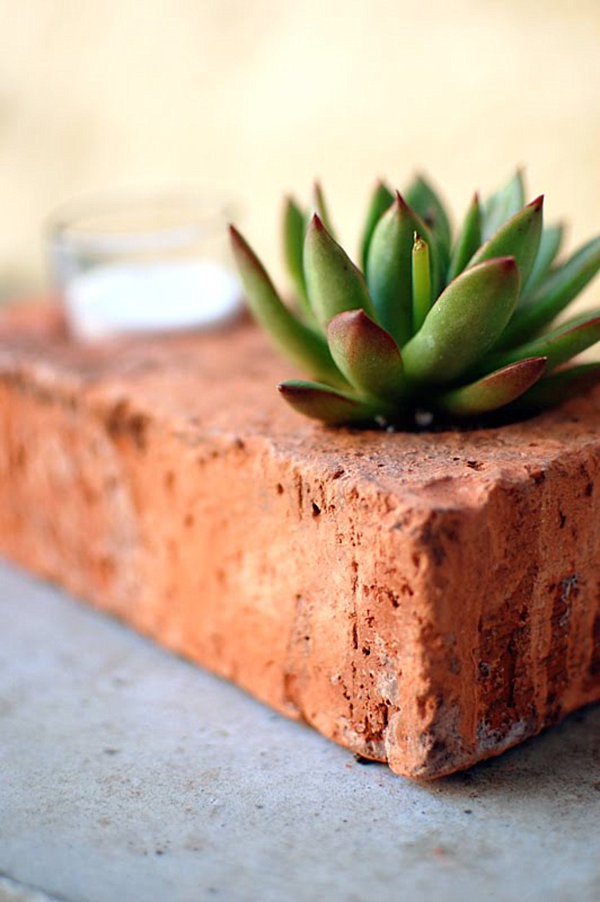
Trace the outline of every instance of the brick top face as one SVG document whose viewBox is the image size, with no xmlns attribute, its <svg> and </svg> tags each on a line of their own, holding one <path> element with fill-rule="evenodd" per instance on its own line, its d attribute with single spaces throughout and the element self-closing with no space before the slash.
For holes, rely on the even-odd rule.
<svg viewBox="0 0 600 902">
<path fill-rule="evenodd" d="M 120 396 L 152 411 L 154 418 L 177 424 L 183 430 L 234 435 L 242 429 L 247 436 L 263 437 L 284 450 L 318 454 L 318 465 L 329 469 L 341 453 L 350 459 L 354 472 L 383 490 L 419 490 L 443 474 L 447 491 L 459 490 L 465 480 L 472 486 L 483 485 L 500 470 L 505 478 L 534 477 L 538 469 L 597 441 L 597 427 L 593 417 L 600 407 L 600 391 L 521 423 L 486 429 L 391 434 L 371 430 L 327 429 L 288 410 L 274 391 L 279 380 L 290 375 L 289 368 L 266 345 L 259 332 L 246 324 L 226 331 L 163 339 L 127 339 L 87 346 L 68 342 L 54 317 L 48 312 L 35 318 L 4 315 L 0 322 L 0 373 L 6 379 L 22 378 L 50 388 L 57 398 L 80 401 L 83 397 L 109 401 Z"/>
<path fill-rule="evenodd" d="M 235 681 L 282 712 L 304 719 L 328 736 L 362 754 L 387 760 L 396 772 L 421 777 L 440 776 L 502 751 L 574 708 L 600 697 L 599 531 L 600 391 L 526 422 L 491 429 L 413 434 L 328 430 L 293 413 L 279 399 L 274 385 L 290 373 L 250 325 L 194 336 L 122 341 L 88 347 L 68 343 L 57 324 L 39 314 L 6 317 L 0 327 L 0 482 L 3 500 L 0 516 L 0 544 L 9 555 L 127 621 L 169 647 Z"/>
</svg>

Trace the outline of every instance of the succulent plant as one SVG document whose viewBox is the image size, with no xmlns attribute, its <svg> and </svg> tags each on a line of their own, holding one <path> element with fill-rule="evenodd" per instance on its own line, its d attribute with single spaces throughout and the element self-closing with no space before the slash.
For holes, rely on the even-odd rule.
<svg viewBox="0 0 600 902">
<path fill-rule="evenodd" d="M 402 195 L 379 182 L 372 193 L 361 242 L 361 270 L 352 262 L 334 236 L 322 190 L 316 185 L 313 215 L 309 217 L 291 198 L 286 201 L 284 217 L 284 256 L 297 299 L 295 309 L 284 303 L 255 253 L 232 225 L 232 244 L 250 310 L 281 352 L 295 365 L 309 373 L 313 381 L 291 380 L 279 384 L 279 392 L 297 411 L 332 425 L 355 424 L 410 428 L 436 419 L 445 422 L 478 417 L 498 409 L 534 411 L 559 401 L 600 379 L 600 364 L 562 365 L 600 339 L 600 310 L 554 325 L 554 320 L 600 269 L 600 236 L 588 242 L 564 262 L 555 264 L 564 231 L 559 224 L 543 228 L 543 196 L 526 204 L 523 176 L 520 172 L 483 203 L 475 193 L 459 232 L 454 238 L 443 204 L 427 180 L 418 176 Z"/>
</svg>

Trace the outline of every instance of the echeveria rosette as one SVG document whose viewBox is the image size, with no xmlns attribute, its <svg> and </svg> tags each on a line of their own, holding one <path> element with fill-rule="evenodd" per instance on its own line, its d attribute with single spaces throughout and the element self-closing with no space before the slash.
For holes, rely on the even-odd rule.
<svg viewBox="0 0 600 902">
<path fill-rule="evenodd" d="M 260 261 L 235 228 L 231 229 L 232 245 L 251 312 L 279 350 L 312 379 L 285 381 L 278 387 L 282 395 L 297 411 L 331 425 L 393 426 L 410 428 L 425 418 L 455 423 L 500 409 L 536 411 L 579 392 L 600 380 L 600 364 L 565 365 L 600 339 L 600 311 L 552 323 L 600 270 L 600 236 L 587 243 L 564 262 L 556 263 L 562 239 L 562 226 L 543 227 L 543 197 L 526 204 L 521 171 L 484 202 L 475 193 L 455 238 L 442 201 L 425 178 L 418 176 L 402 195 L 379 181 L 371 195 L 361 239 L 360 269 L 335 238 L 322 187 L 315 185 L 313 216 L 289 198 L 284 210 L 284 254 L 297 302 L 293 308 L 282 301 Z"/>
</svg>

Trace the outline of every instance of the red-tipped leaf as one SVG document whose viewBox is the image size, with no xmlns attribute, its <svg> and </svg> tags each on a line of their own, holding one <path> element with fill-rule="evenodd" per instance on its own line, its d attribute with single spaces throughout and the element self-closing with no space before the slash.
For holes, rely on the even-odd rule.
<svg viewBox="0 0 600 902">
<path fill-rule="evenodd" d="M 546 364 L 545 358 L 537 357 L 519 361 L 486 376 L 470 384 L 439 395 L 435 405 L 446 414 L 464 417 L 481 415 L 498 409 L 510 403 L 523 394 L 540 379 L 544 372 Z"/>
<path fill-rule="evenodd" d="M 578 317 L 575 321 L 564 323 L 559 327 L 527 343 L 506 351 L 494 353 L 485 358 L 483 362 L 485 369 L 496 369 L 526 357 L 543 356 L 547 358 L 547 372 L 549 372 L 582 352 L 600 340 L 600 315 L 589 318 L 589 313 L 587 317 Z"/>
<path fill-rule="evenodd" d="M 377 415 L 382 412 L 379 404 L 370 404 L 349 393 L 335 390 L 328 386 L 323 384 L 301 380 L 289 380 L 279 385 L 278 389 L 283 398 L 298 412 L 308 417 L 322 421 L 329 425 L 362 424 L 373 421 Z"/>
<path fill-rule="evenodd" d="M 402 397 L 405 393 L 406 388 L 400 351 L 392 336 L 374 322 L 361 310 L 340 313 L 330 323 L 328 329 L 328 340 L 333 359 L 350 383 L 362 392 L 375 397 L 394 400 Z"/>
<path fill-rule="evenodd" d="M 369 315 L 374 316 L 373 305 L 363 275 L 353 263 L 343 249 L 330 234 L 316 213 L 312 219 L 307 232 L 304 247 L 304 269 L 310 306 L 324 330 L 332 318 L 339 313 L 347 310 L 364 309 Z"/>
<path fill-rule="evenodd" d="M 475 254 L 470 261 L 469 266 L 488 260 L 504 256 L 513 256 L 520 273 L 521 285 L 525 284 L 533 268 L 540 244 L 543 224 L 543 196 L 539 196 L 506 222 Z"/>
<path fill-rule="evenodd" d="M 235 227 L 231 225 L 230 230 L 232 248 L 245 291 L 247 303 L 253 315 L 280 351 L 296 365 L 318 378 L 338 384 L 346 384 L 344 379 L 334 363 L 324 338 L 298 320 L 288 308 L 284 305 L 260 261 Z"/>
</svg>

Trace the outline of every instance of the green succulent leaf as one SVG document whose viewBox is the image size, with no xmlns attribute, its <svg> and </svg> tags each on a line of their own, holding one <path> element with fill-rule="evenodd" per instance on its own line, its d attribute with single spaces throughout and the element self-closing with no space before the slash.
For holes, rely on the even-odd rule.
<svg viewBox="0 0 600 902">
<path fill-rule="evenodd" d="M 487 369 L 495 369 L 526 357 L 543 356 L 547 358 L 547 371 L 549 372 L 600 341 L 600 315 L 590 317 L 589 313 L 565 323 L 553 330 L 515 348 L 502 352 L 493 353 L 483 361 Z"/>
<path fill-rule="evenodd" d="M 404 378 L 401 354 L 392 336 L 374 322 L 361 309 L 338 314 L 330 323 L 328 329 L 329 346 L 334 360 L 341 371 L 350 383 L 363 393 L 373 397 L 391 400 L 401 399 L 406 394 L 406 383 Z"/>
<path fill-rule="evenodd" d="M 438 243 L 438 247 L 447 261 L 451 242 L 451 225 L 444 206 L 437 193 L 423 176 L 418 175 L 411 183 L 404 193 L 404 198 L 408 204 L 422 219 L 436 238 Z"/>
<path fill-rule="evenodd" d="M 515 362 L 488 375 L 468 385 L 443 393 L 436 398 L 436 406 L 446 414 L 463 417 L 479 415 L 493 411 L 510 403 L 523 394 L 536 382 L 541 378 L 546 366 L 545 357 L 534 357 Z"/>
<path fill-rule="evenodd" d="M 421 219 L 406 203 L 398 192 L 394 203 L 380 219 L 373 234 L 369 251 L 366 277 L 379 322 L 393 337 L 401 347 L 412 335 L 412 252 L 414 231 L 426 239 L 430 237 L 427 228 Z"/>
<path fill-rule="evenodd" d="M 283 228 L 284 242 L 284 257 L 287 269 L 297 297 L 305 314 L 312 315 L 308 301 L 303 266 L 303 250 L 306 225 L 306 217 L 304 213 L 292 198 L 287 198 L 285 203 Z"/>
<path fill-rule="evenodd" d="M 375 318 L 374 307 L 362 274 L 341 247 L 329 233 L 316 213 L 312 219 L 307 232 L 304 247 L 304 266 L 308 295 L 311 307 L 319 323 L 324 330 L 332 318 L 339 313 L 347 310 L 364 309 L 370 317 Z"/>
<path fill-rule="evenodd" d="M 475 253 L 470 262 L 470 266 L 487 260 L 505 256 L 513 256 L 518 267 L 522 285 L 527 280 L 532 269 L 538 252 L 542 232 L 543 218 L 543 196 L 540 196 L 521 210 L 510 219 Z"/>
<path fill-rule="evenodd" d="M 391 205 L 394 200 L 394 195 L 386 185 L 380 180 L 376 186 L 371 196 L 364 225 L 361 241 L 361 261 L 363 270 L 366 270 L 369 249 L 373 233 L 377 224 L 381 217 Z"/>
<path fill-rule="evenodd" d="M 415 232 L 413 237 L 412 260 L 412 333 L 419 331 L 433 303 L 429 254 L 428 244 Z"/>
<path fill-rule="evenodd" d="M 507 257 L 487 261 L 468 268 L 449 285 L 431 309 L 422 327 L 402 350 L 407 379 L 419 382 L 441 383 L 453 380 L 468 370 L 483 357 L 502 333 L 515 307 L 519 288 L 519 274 L 513 257 Z"/>
<path fill-rule="evenodd" d="M 527 295 L 538 283 L 542 277 L 546 274 L 553 262 L 559 250 L 562 243 L 564 232 L 564 227 L 560 223 L 543 228 L 539 249 L 535 261 L 534 265 L 523 291 L 523 295 Z"/>
<path fill-rule="evenodd" d="M 380 405 L 364 401 L 350 393 L 335 390 L 324 384 L 302 380 L 289 380 L 277 386 L 279 391 L 284 399 L 298 412 L 311 418 L 320 420 L 330 425 L 355 424 L 359 425 L 373 421 L 380 411 Z"/>
<path fill-rule="evenodd" d="M 230 230 L 232 248 L 242 281 L 248 305 L 254 317 L 271 338 L 276 347 L 294 364 L 321 379 L 337 384 L 345 384 L 345 380 L 334 363 L 327 345 L 323 337 L 299 321 L 282 302 L 262 264 L 237 230 L 231 225 Z"/>
<path fill-rule="evenodd" d="M 448 273 L 448 282 L 452 280 L 463 271 L 481 244 L 482 239 L 481 232 L 481 209 L 478 194 L 475 193 L 468 210 L 451 256 Z"/>
<path fill-rule="evenodd" d="M 315 181 L 313 188 L 313 192 L 314 208 L 319 218 L 331 236 L 335 238 L 335 230 L 333 226 L 327 202 L 320 182 Z"/>
<path fill-rule="evenodd" d="M 524 206 L 525 200 L 525 189 L 522 171 L 519 169 L 507 184 L 490 196 L 484 204 L 482 227 L 482 239 L 486 240 L 496 233 L 501 226 Z"/>
<path fill-rule="evenodd" d="M 517 312 L 502 338 L 501 347 L 508 347 L 526 340 L 538 332 L 555 318 L 583 289 L 594 277 L 600 268 L 600 235 L 585 244 L 564 263 L 549 273 L 541 282 L 534 292 L 523 300 L 523 304 Z"/>
<path fill-rule="evenodd" d="M 583 393 L 595 386 L 600 384 L 600 363 L 595 362 L 581 364 L 558 370 L 541 379 L 518 400 L 517 406 L 521 409 L 531 412 L 550 407 Z"/>
</svg>

